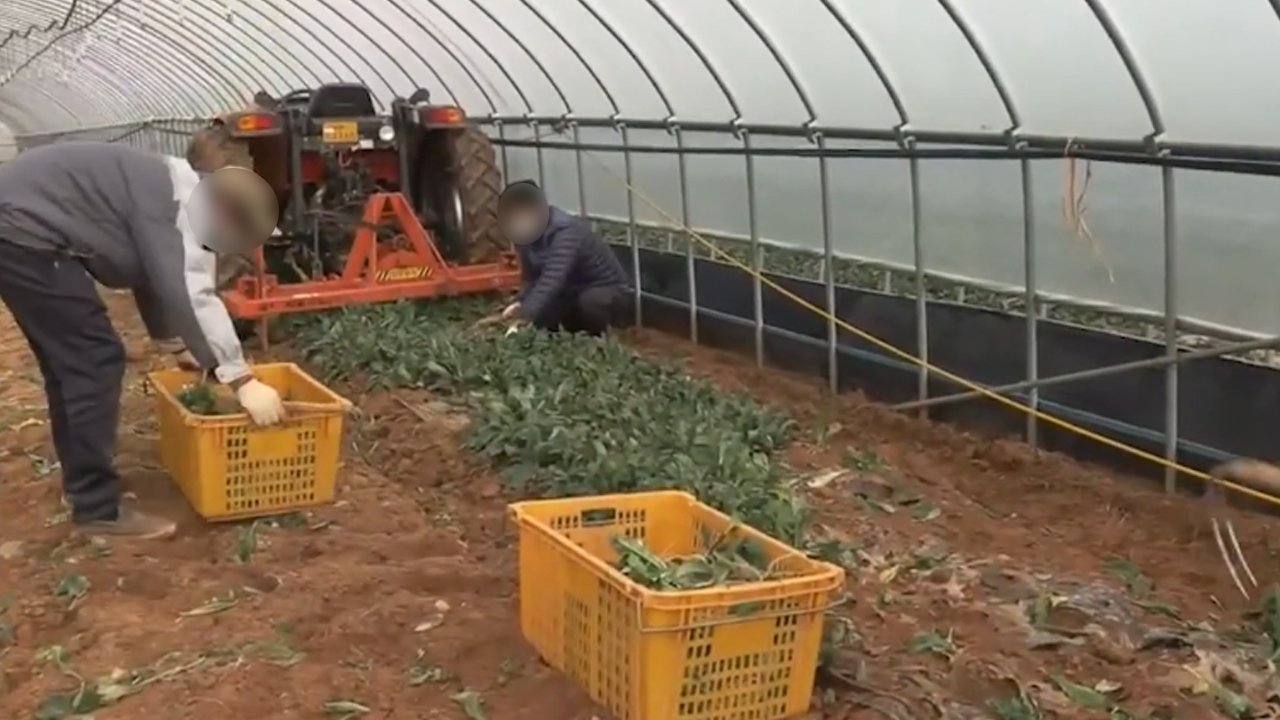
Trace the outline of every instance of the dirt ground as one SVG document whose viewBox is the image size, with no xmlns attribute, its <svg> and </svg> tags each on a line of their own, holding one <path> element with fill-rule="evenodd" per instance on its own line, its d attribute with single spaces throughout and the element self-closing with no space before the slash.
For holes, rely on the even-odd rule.
<svg viewBox="0 0 1280 720">
<path fill-rule="evenodd" d="M 829 536 L 853 543 L 864 571 L 854 576 L 847 610 L 857 634 L 850 662 L 860 674 L 835 678 L 834 686 L 851 691 L 835 700 L 836 707 L 863 707 L 894 720 L 925 716 L 969 717 L 964 707 L 983 707 L 984 700 L 1028 689 L 1042 698 L 1041 709 L 1062 716 L 1092 716 L 1075 684 L 1108 691 L 1131 717 L 1190 718 L 1233 716 L 1204 693 L 1206 679 L 1269 701 L 1254 703 L 1259 716 L 1278 717 L 1273 665 L 1238 643 L 1267 642 L 1251 616 L 1265 590 L 1280 579 L 1270 517 L 1227 510 L 1262 590 L 1246 601 L 1234 587 L 1213 542 L 1204 501 L 1160 492 L 1150 481 L 1122 476 L 1010 440 L 991 440 L 896 413 L 852 394 L 833 399 L 819 382 L 755 367 L 751 360 L 651 331 L 638 331 L 631 342 L 656 356 L 681 360 L 687 371 L 781 408 L 812 428 L 811 440 L 792 447 L 790 463 L 809 484 Z M 993 712 L 1001 720 L 1033 720 L 1035 713 Z"/>
<path fill-rule="evenodd" d="M 129 718 L 436 718 L 577 720 L 604 716 L 576 688 L 542 664 L 520 637 L 516 614 L 515 558 L 497 478 L 456 448 L 467 421 L 414 392 L 353 398 L 362 411 L 340 478 L 336 505 L 267 522 L 209 525 L 196 518 L 158 465 L 150 402 L 138 380 L 152 363 L 128 295 L 108 298 L 131 353 L 130 385 L 124 402 L 119 461 L 127 488 L 144 508 L 180 520 L 180 536 L 168 542 L 83 542 L 69 535 L 47 437 L 39 375 L 8 315 L 0 319 L 0 655 L 0 717 L 26 718 L 52 697 L 88 682 L 110 692 L 131 672 L 146 678 L 129 696 L 93 713 L 97 720 Z M 1194 534 L 1199 507 L 1141 484 L 1012 443 L 981 440 L 890 413 L 853 397 L 830 400 L 817 385 L 661 335 L 639 330 L 626 339 L 646 353 L 684 360 L 690 371 L 784 407 L 814 432 L 790 451 L 797 480 L 820 510 L 820 529 L 847 549 L 851 570 L 845 641 L 815 700 L 814 718 L 1039 718 L 1033 712 L 991 711 L 988 702 L 1024 691 L 1038 695 L 1042 708 L 1061 717 L 1090 716 L 1078 685 L 1118 697 L 1132 717 L 1215 718 L 1212 701 L 1179 698 L 1203 682 L 1197 674 L 1234 672 L 1245 685 L 1262 679 L 1235 661 L 1225 637 L 1248 605 L 1233 589 L 1208 536 Z M 1242 540 L 1264 587 L 1277 576 L 1264 518 L 1242 518 Z"/>
</svg>

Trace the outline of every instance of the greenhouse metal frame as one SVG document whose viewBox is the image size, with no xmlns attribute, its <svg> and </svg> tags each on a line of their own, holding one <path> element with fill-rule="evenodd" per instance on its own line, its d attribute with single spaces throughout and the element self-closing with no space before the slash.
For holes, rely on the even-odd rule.
<svg viewBox="0 0 1280 720">
<path fill-rule="evenodd" d="M 1273 370 L 1216 358 L 1275 348 L 1280 323 L 1232 323 L 1222 311 L 1207 319 L 1182 307 L 1180 179 L 1187 172 L 1267 179 L 1280 173 L 1280 134 L 1265 121 L 1280 95 L 1265 79 L 1280 56 L 1280 0 L 1115 3 L 1107 0 L 1053 0 L 1034 10 L 1012 0 L 900 0 L 891 10 L 865 0 L 685 0 L 283 0 L 67 1 L 9 0 L 0 30 L 0 122 L 9 127 L 16 150 L 72 139 L 104 140 L 181 155 L 190 132 L 215 113 L 239 107 L 259 88 L 275 94 L 332 81 L 363 81 L 383 104 L 420 86 L 463 108 L 495 139 L 507 178 L 534 177 L 564 206 L 594 219 L 635 274 L 637 322 L 686 329 L 694 340 L 721 344 L 729 334 L 745 337 L 760 364 L 794 352 L 768 346 L 781 341 L 817 354 L 799 368 L 825 375 L 833 391 L 852 384 L 877 395 L 874 368 L 890 365 L 912 389 L 880 394 L 904 409 L 941 411 L 998 393 L 1027 406 L 1020 430 L 1031 444 L 1042 443 L 1046 411 L 1159 468 L 1171 490 L 1179 467 L 1199 469 L 1230 454 L 1267 454 L 1266 440 L 1256 432 L 1187 433 L 1188 414 L 1212 426 L 1228 411 L 1250 426 L 1273 427 L 1280 385 Z M 1144 305 L 1045 287 L 1044 186 L 1032 179 L 1038 162 L 1066 165 L 1132 166 L 1158 177 L 1159 250 L 1144 254 L 1154 279 Z M 951 161 L 1016 168 L 1020 278 L 994 279 L 932 266 L 922 164 Z M 1126 88 L 1127 120 L 1076 135 L 1108 100 L 1072 120 L 1038 106 L 1014 79 L 1030 72 L 1007 43 L 1039 43 L 1058 58 L 1082 43 L 1086 28 L 1101 67 Z M 893 259 L 849 247 L 833 216 L 847 196 L 832 177 L 848 164 L 890 161 L 904 168 L 902 237 Z M 1131 339 L 1111 364 L 1053 372 L 1044 337 L 1064 324 L 1047 309 L 1064 307 L 1146 323 L 1148 339 Z M 1082 398 L 1060 403 L 1045 393 L 1105 376 L 1137 372 L 1159 379 L 1158 423 L 1119 420 Z M 1003 321 L 1018 350 L 989 336 L 973 342 L 999 346 L 1021 374 L 976 378 L 950 350 L 967 332 L 936 328 L 939 313 L 975 319 L 992 309 L 1020 311 Z M 774 209 L 762 184 L 768 162 L 806 168 L 813 231 L 804 243 L 763 228 Z M 690 167 L 699 162 L 737 165 L 743 223 L 700 220 L 695 190 L 708 182 Z M 1211 18 L 1236 31 L 1227 45 L 1200 48 L 1223 96 L 1202 98 L 1204 82 L 1156 65 L 1179 49 L 1163 46 L 1205 39 L 1196 25 Z M 895 329 L 897 353 L 859 334 L 865 327 L 841 310 L 860 300 L 910 303 Z M 954 62 L 955 86 L 984 87 L 995 108 L 967 117 L 917 111 L 913 100 L 948 92 L 947 62 Z M 793 328 L 765 306 L 798 300 L 818 305 L 819 313 Z M 808 251 L 817 271 L 806 276 L 769 264 L 770 254 Z M 626 198 L 602 213 L 589 195 L 604 177 Z M 1233 394 L 1257 400 L 1246 409 L 1204 404 L 1201 395 Z M 836 270 L 846 260 L 873 279 L 853 288 Z M 883 122 L 858 121 L 856 107 L 873 94 Z M 936 53 L 944 59 L 928 79 L 912 78 L 913 67 Z M 1190 352 L 1180 340 L 1187 332 L 1216 338 L 1214 346 Z M 963 287 L 999 298 L 995 306 L 972 308 Z M 737 284 L 706 287 L 708 281 L 726 261 Z M 1198 103 L 1223 109 L 1201 124 L 1185 112 Z M 642 163 L 665 165 L 665 179 L 646 183 Z M 1218 276 L 1222 294 L 1249 292 Z M 1153 41 L 1175 24 L 1186 34 Z M 1056 93 L 1051 72 L 1041 95 Z M 970 55 L 961 73 L 956 47 Z M 951 371 L 981 383 L 957 382 Z"/>
</svg>

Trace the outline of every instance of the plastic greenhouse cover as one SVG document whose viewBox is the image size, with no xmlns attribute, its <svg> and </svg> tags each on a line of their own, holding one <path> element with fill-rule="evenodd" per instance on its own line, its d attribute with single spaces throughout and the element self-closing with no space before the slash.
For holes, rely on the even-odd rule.
<svg viewBox="0 0 1280 720">
<path fill-rule="evenodd" d="M 476 115 L 614 117 L 789 126 L 999 132 L 1137 141 L 1154 134 L 1176 141 L 1280 147 L 1280 87 L 1271 76 L 1280 63 L 1280 16 L 1268 0 L 893 0 L 324 0 L 92 0 L 80 3 L 9 0 L 0 27 L 0 63 L 0 120 L 18 136 L 155 119 L 202 117 L 243 103 L 257 89 L 276 92 L 338 80 L 365 82 L 383 104 L 420 86 Z M 1039 290 L 1158 311 L 1162 303 L 1163 185 L 1158 168 L 1094 164 L 1087 222 L 1107 263 L 1062 220 L 1064 162 L 1033 162 L 1031 174 L 1039 259 Z M 1176 175 L 1180 314 L 1262 332 L 1279 330 L 1280 287 L 1271 280 L 1280 252 L 1274 241 L 1276 180 L 1179 170 Z M 1021 177 L 1016 161 L 924 160 L 919 163 L 924 254 L 929 269 L 1014 286 L 1023 284 Z M 836 252 L 904 264 L 912 262 L 908 161 L 899 159 L 842 159 L 829 162 Z M 760 237 L 785 244 L 821 248 L 817 162 L 771 157 L 754 159 Z M 724 234 L 749 235 L 743 157 L 691 156 L 688 161 L 693 226 Z M 619 153 L 585 162 L 587 208 L 592 215 L 627 216 L 626 190 L 612 178 L 624 165 Z M 637 187 L 671 215 L 679 215 L 674 155 L 633 154 Z M 542 171 L 562 205 L 578 210 L 577 157 L 571 151 L 547 150 Z M 511 176 L 536 176 L 534 150 L 511 148 L 506 155 Z M 690 132 L 689 144 L 740 147 L 740 138 Z M 635 145 L 671 145 L 667 133 L 635 131 L 628 138 Z M 583 142 L 618 144 L 616 130 L 583 129 Z M 800 147 L 805 141 L 756 137 L 755 146 Z M 1223 293 L 1215 287 L 1224 278 L 1262 294 Z M 659 213 L 640 202 L 641 220 L 658 220 Z"/>
</svg>

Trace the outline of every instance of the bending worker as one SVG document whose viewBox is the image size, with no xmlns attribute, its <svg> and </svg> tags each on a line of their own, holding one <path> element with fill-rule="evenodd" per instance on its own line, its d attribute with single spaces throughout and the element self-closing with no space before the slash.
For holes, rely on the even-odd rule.
<svg viewBox="0 0 1280 720">
<path fill-rule="evenodd" d="M 216 256 L 194 236 L 186 206 L 200 177 L 188 161 L 115 144 L 72 141 L 33 149 L 0 166 L 0 298 L 26 337 L 44 379 L 51 430 L 73 523 L 88 532 L 159 538 L 173 534 L 176 524 L 123 505 L 114 460 L 126 354 L 95 284 L 132 289 L 140 316 L 156 349 L 175 355 L 184 370 L 210 369 L 218 381 L 233 388 L 240 404 L 257 424 L 275 424 L 283 418 L 284 407 L 277 391 L 253 378 L 229 316 L 215 289 Z M 229 208 L 220 208 L 219 218 L 234 215 Z"/>
<path fill-rule="evenodd" d="M 509 185 L 499 199 L 498 216 L 505 236 L 517 246 L 522 270 L 522 287 L 517 300 L 502 311 L 501 320 L 526 321 L 542 329 L 603 335 L 614 322 L 627 300 L 627 274 L 612 249 L 595 234 L 586 221 L 549 205 L 539 187 L 530 180 L 522 180 Z"/>
</svg>

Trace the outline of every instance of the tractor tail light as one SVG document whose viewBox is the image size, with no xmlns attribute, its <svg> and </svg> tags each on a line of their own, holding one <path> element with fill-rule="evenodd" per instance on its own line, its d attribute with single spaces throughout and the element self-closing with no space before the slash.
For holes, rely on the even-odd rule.
<svg viewBox="0 0 1280 720">
<path fill-rule="evenodd" d="M 267 134 L 279 129 L 279 122 L 277 116 L 271 113 L 246 113 L 237 116 L 231 124 L 234 134 L 244 134 L 248 135 Z"/>
<path fill-rule="evenodd" d="M 420 117 L 423 124 L 428 125 L 456 125 L 464 123 L 466 119 L 464 112 L 456 106 L 427 106 L 420 109 Z"/>
</svg>

